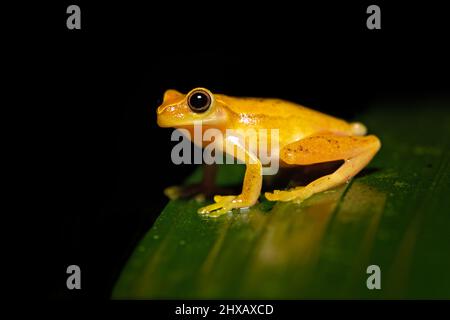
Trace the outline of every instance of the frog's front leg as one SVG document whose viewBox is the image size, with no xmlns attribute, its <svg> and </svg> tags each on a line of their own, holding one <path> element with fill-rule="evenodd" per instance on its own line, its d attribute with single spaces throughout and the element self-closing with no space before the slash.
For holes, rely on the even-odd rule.
<svg viewBox="0 0 450 320">
<path fill-rule="evenodd" d="M 259 197 L 262 185 L 262 165 L 258 158 L 252 154 L 244 150 L 246 157 L 242 160 L 246 162 L 246 170 L 241 194 L 234 196 L 224 196 L 216 195 L 214 198 L 215 203 L 198 209 L 198 213 L 207 215 L 213 217 L 217 217 L 226 213 L 233 209 L 249 207 L 255 204 Z"/>
</svg>

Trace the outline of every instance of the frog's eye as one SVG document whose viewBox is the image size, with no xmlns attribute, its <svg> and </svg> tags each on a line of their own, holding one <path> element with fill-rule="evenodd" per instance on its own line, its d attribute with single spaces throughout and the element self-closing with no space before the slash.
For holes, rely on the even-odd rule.
<svg viewBox="0 0 450 320">
<path fill-rule="evenodd" d="M 205 112 L 210 107 L 212 99 L 209 93 L 203 90 L 194 90 L 189 96 L 187 100 L 188 104 L 192 111 L 196 112 L 197 113 Z"/>
</svg>

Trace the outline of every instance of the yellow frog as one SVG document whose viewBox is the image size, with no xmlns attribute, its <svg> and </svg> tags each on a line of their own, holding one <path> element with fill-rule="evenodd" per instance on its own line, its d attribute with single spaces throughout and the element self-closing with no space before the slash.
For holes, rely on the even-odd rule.
<svg viewBox="0 0 450 320">
<path fill-rule="evenodd" d="M 224 133 L 224 139 L 238 149 L 237 156 L 247 165 L 241 194 L 224 196 L 218 195 L 214 196 L 214 203 L 199 209 L 200 214 L 216 217 L 228 212 L 232 209 L 250 207 L 256 203 L 260 195 L 262 184 L 262 165 L 257 153 L 250 150 L 234 136 L 225 134 L 226 129 L 252 129 L 258 133 L 262 129 L 278 129 L 279 160 L 280 166 L 307 165 L 333 161 L 344 160 L 343 164 L 333 173 L 323 176 L 305 186 L 296 187 L 289 190 L 266 192 L 265 197 L 271 201 L 292 201 L 300 202 L 319 192 L 330 189 L 346 182 L 363 169 L 371 160 L 380 148 L 380 140 L 374 135 L 365 135 L 367 130 L 362 123 L 350 123 L 291 102 L 278 99 L 244 98 L 215 94 L 204 88 L 195 88 L 185 95 L 175 90 L 167 90 L 164 95 L 163 103 L 157 108 L 157 122 L 160 127 L 184 128 L 193 133 L 194 123 L 201 122 L 203 129 L 214 128 Z"/>
</svg>

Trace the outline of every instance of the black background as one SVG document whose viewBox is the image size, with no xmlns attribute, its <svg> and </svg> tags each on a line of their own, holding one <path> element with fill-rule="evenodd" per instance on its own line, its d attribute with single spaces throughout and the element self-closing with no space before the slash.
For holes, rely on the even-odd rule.
<svg viewBox="0 0 450 320">
<path fill-rule="evenodd" d="M 33 17 L 27 39 L 15 39 L 18 43 L 26 41 L 26 50 L 21 58 L 27 72 L 21 81 L 33 88 L 26 93 L 34 102 L 26 118 L 37 128 L 28 134 L 33 175 L 29 188 L 35 193 L 34 214 L 39 217 L 38 236 L 32 241 L 42 268 L 39 278 L 45 297 L 64 299 L 109 298 L 113 284 L 136 243 L 149 228 L 167 201 L 162 194 L 163 187 L 179 183 L 193 170 L 193 166 L 174 166 L 170 159 L 170 130 L 157 128 L 155 111 L 165 89 L 172 88 L 185 92 L 197 86 L 204 86 L 215 92 L 236 95 L 285 98 L 346 119 L 354 118 L 373 102 L 380 99 L 410 101 L 424 97 L 448 97 L 448 18 L 442 5 L 425 2 L 419 4 L 372 2 L 353 4 L 318 2 L 289 4 L 277 1 L 265 4 L 236 2 L 175 4 L 116 2 L 92 3 L 85 0 L 42 5 L 20 11 Z M 68 291 L 65 286 L 66 266 L 78 264 L 82 271 L 82 291 Z M 366 29 L 366 7 L 377 3 L 381 8 L 382 30 Z M 68 30 L 66 9 L 72 3 L 81 7 L 81 30 Z"/>
</svg>

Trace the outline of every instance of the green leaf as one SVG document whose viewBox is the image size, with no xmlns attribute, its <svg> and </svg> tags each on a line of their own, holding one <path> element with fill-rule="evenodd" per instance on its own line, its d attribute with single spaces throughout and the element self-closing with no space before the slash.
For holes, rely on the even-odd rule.
<svg viewBox="0 0 450 320">
<path fill-rule="evenodd" d="M 261 298 L 282 299 L 317 298 L 450 298 L 450 118 L 446 109 L 436 107 L 439 102 L 428 101 L 415 107 L 377 106 L 358 118 L 366 124 L 371 131 L 380 137 L 383 145 L 379 153 L 365 170 L 348 184 L 314 196 L 299 205 L 292 203 L 272 203 L 264 200 L 249 210 L 242 212 L 236 211 L 216 219 L 202 217 L 195 212 L 203 204 L 195 201 L 170 201 L 153 226 L 138 245 L 121 274 L 112 295 L 114 299 L 153 298 Z M 223 185 L 238 184 L 242 182 L 243 166 L 223 165 L 219 173 L 219 182 Z M 369 275 L 366 271 L 369 265 L 378 265 L 381 270 L 381 290 L 369 290 L 365 284 Z M 191 182 L 199 178 L 199 171 L 190 178 Z"/>
</svg>

